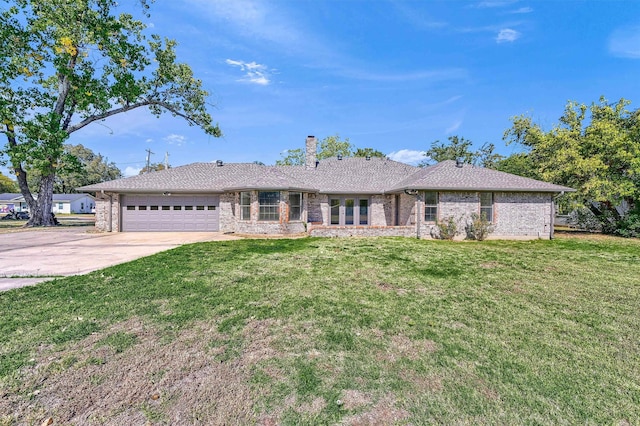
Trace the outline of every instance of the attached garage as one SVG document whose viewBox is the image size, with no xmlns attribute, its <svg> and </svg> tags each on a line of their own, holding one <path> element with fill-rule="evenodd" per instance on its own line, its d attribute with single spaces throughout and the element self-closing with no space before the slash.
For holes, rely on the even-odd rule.
<svg viewBox="0 0 640 426">
<path fill-rule="evenodd" d="M 158 195 L 123 195 L 121 201 L 121 209 L 122 231 L 219 231 L 219 196 L 203 195 L 172 195 L 168 196 Z"/>
</svg>

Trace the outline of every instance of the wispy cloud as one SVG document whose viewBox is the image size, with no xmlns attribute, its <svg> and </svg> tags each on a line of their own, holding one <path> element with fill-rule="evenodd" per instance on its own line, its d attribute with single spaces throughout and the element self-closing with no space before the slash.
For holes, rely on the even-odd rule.
<svg viewBox="0 0 640 426">
<path fill-rule="evenodd" d="M 180 146 L 184 145 L 187 141 L 187 139 L 185 136 L 176 134 L 171 134 L 163 138 L 166 142 L 172 145 Z"/>
<path fill-rule="evenodd" d="M 260 85 L 269 85 L 271 81 L 270 78 L 270 71 L 266 65 L 260 64 L 253 62 L 249 63 L 242 61 L 227 59 L 225 62 L 229 65 L 239 67 L 241 71 L 245 72 L 244 78 L 238 80 Z"/>
<path fill-rule="evenodd" d="M 609 39 L 609 51 L 613 56 L 634 59 L 640 59 L 640 26 L 628 26 L 619 28 L 612 33 Z"/>
<path fill-rule="evenodd" d="M 445 130 L 445 134 L 449 134 L 454 132 L 459 129 L 463 122 L 462 120 L 456 120 L 454 123 Z"/>
<path fill-rule="evenodd" d="M 517 2 L 519 0 L 487 0 L 479 2 L 476 6 L 478 8 L 493 8 L 504 7 L 512 4 Z"/>
<path fill-rule="evenodd" d="M 521 34 L 521 33 L 515 30 L 508 28 L 504 28 L 506 29 L 501 29 L 495 39 L 497 43 L 512 42 L 513 42 L 519 38 L 520 38 Z"/>
<path fill-rule="evenodd" d="M 516 9 L 505 13 L 512 14 L 526 14 L 531 13 L 533 12 L 533 8 L 529 7 L 522 7 L 518 9 Z"/>
<path fill-rule="evenodd" d="M 426 159 L 425 155 L 425 151 L 412 150 L 406 149 L 400 149 L 402 150 L 394 151 L 387 155 L 392 160 L 408 164 L 415 165 Z"/>
</svg>

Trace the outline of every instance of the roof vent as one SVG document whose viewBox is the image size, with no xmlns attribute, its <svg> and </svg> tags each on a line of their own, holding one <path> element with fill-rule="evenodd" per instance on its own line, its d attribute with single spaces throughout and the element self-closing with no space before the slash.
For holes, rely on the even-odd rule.
<svg viewBox="0 0 640 426">
<path fill-rule="evenodd" d="M 366 155 L 365 158 L 368 162 L 371 158 L 371 156 L 370 155 Z"/>
<path fill-rule="evenodd" d="M 456 167 L 458 168 L 462 168 L 464 163 L 463 162 L 460 158 L 456 159 Z"/>
<path fill-rule="evenodd" d="M 337 155 L 337 159 L 340 160 L 342 160 L 342 155 Z"/>
<path fill-rule="evenodd" d="M 216 162 L 216 166 L 218 167 L 222 167 L 223 165 L 223 161 L 221 160 L 217 160 Z"/>
</svg>

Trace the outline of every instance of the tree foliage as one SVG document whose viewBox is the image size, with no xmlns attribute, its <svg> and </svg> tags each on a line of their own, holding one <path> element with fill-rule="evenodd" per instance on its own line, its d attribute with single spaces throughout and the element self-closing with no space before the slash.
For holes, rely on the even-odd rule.
<svg viewBox="0 0 640 426">
<path fill-rule="evenodd" d="M 209 135 L 220 136 L 221 132 L 207 111 L 206 99 L 209 94 L 201 88 L 201 80 L 195 79 L 189 65 L 177 62 L 175 52 L 176 42 L 156 35 L 147 35 L 145 24 L 128 13 L 121 13 L 116 0 L 15 0 L 4 2 L 8 5 L 0 13 L 0 129 L 6 138 L 6 145 L 2 152 L 16 176 L 21 191 L 30 207 L 31 218 L 29 225 L 51 225 L 50 212 L 55 178 L 64 163 L 64 145 L 73 133 L 91 124 L 137 108 L 146 107 L 156 116 L 166 112 L 184 119 L 191 125 L 199 126 Z M 37 201 L 32 195 L 27 178 L 28 171 L 36 171 L 41 175 Z M 147 17 L 148 0 L 139 0 L 141 11 Z"/>
<path fill-rule="evenodd" d="M 54 193 L 73 193 L 77 192 L 76 188 L 83 186 L 121 178 L 122 174 L 121 170 L 112 162 L 110 162 L 100 154 L 96 154 L 90 149 L 85 147 L 81 144 L 77 145 L 65 144 L 64 151 L 56 175 L 54 183 Z M 34 191 L 39 187 L 41 176 L 38 169 L 32 171 L 28 171 L 28 183 L 31 190 Z"/>
<path fill-rule="evenodd" d="M 319 160 L 338 156 L 347 157 L 387 157 L 383 153 L 372 148 L 355 148 L 350 142 L 348 137 L 342 140 L 338 134 L 326 137 L 321 140 L 316 157 Z M 306 160 L 305 150 L 301 148 L 286 150 L 281 159 L 276 161 L 276 165 L 304 165 Z"/>
<path fill-rule="evenodd" d="M 146 166 L 141 169 L 139 173 L 139 175 L 145 174 L 151 172 L 164 170 L 168 167 L 163 163 L 150 163 L 148 167 Z M 171 168 L 170 164 L 168 168 Z"/>
<path fill-rule="evenodd" d="M 486 143 L 477 151 L 472 150 L 473 145 L 472 141 L 456 135 L 448 137 L 448 142 L 441 142 L 438 140 L 432 142 L 431 147 L 425 153 L 425 157 L 429 158 L 418 165 L 422 167 L 432 164 L 448 160 L 461 161 L 464 163 L 481 165 L 483 167 L 494 168 L 499 161 L 504 157 L 494 152 L 495 148 L 494 144 Z"/>
<path fill-rule="evenodd" d="M 509 143 L 519 143 L 527 149 L 530 161 L 535 165 L 542 179 L 575 188 L 577 192 L 572 195 L 573 200 L 585 205 L 592 210 L 601 221 L 605 232 L 615 232 L 625 221 L 625 212 L 618 207 L 626 204 L 632 211 L 640 198 L 640 110 L 631 111 L 627 109 L 630 102 L 624 99 L 610 104 L 603 96 L 598 102 L 587 105 L 569 101 L 558 123 L 546 131 L 529 117 L 524 115 L 512 117 L 512 127 L 505 132 L 504 139 Z"/>
<path fill-rule="evenodd" d="M 0 173 L 0 193 L 14 193 L 18 192 L 18 187 L 17 182 L 16 182 L 7 176 L 3 175 L 5 174 Z"/>
</svg>

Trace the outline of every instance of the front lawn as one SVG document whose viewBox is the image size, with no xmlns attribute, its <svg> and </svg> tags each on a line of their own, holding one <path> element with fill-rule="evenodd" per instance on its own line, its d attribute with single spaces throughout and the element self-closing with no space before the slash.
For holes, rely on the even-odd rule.
<svg viewBox="0 0 640 426">
<path fill-rule="evenodd" d="M 194 244 L 86 275 L 0 293 L 0 424 L 39 424 L 50 416 L 56 424 L 356 424 L 640 424 L 640 241 L 609 238 L 562 238 L 551 241 L 513 242 L 502 241 L 470 242 L 419 241 L 405 238 L 252 240 Z"/>
</svg>

